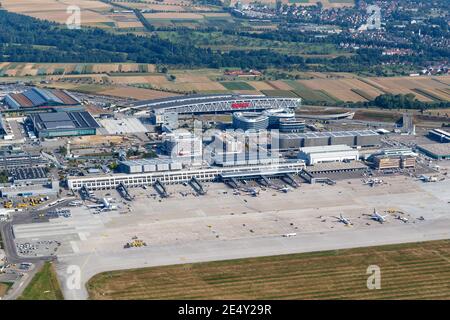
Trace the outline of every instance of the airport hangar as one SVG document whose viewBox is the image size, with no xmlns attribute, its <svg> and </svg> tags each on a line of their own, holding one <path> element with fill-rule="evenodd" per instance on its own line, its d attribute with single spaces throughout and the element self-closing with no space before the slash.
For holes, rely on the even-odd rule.
<svg viewBox="0 0 450 320">
<path fill-rule="evenodd" d="M 29 114 L 28 119 L 32 124 L 33 129 L 38 137 L 51 137 L 72 136 L 91 135 L 95 135 L 97 130 L 100 126 L 91 115 L 90 113 L 85 111 L 81 112 L 61 112 L 43 113 Z"/>
<path fill-rule="evenodd" d="M 283 97 L 272 97 L 261 95 L 244 95 L 222 94 L 217 94 L 213 95 L 197 95 L 181 96 L 150 100 L 146 100 L 135 103 L 121 111 L 134 110 L 142 110 L 138 114 L 150 112 L 156 124 L 162 124 L 166 123 L 169 117 L 175 114 L 194 114 L 217 113 L 223 113 L 241 111 L 254 111 L 270 109 L 295 109 L 301 105 L 301 98 Z"/>
</svg>

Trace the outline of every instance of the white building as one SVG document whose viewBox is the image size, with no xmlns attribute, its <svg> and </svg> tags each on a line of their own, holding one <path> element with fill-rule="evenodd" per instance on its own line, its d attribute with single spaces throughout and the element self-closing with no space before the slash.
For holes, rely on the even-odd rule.
<svg viewBox="0 0 450 320">
<path fill-rule="evenodd" d="M 93 176 L 75 177 L 69 177 L 66 182 L 70 190 L 78 190 L 84 186 L 91 190 L 101 190 L 115 188 L 121 183 L 130 188 L 135 187 L 140 187 L 154 184 L 157 180 L 167 184 L 176 184 L 190 181 L 194 177 L 202 182 L 213 181 L 218 179 L 221 174 L 227 174 L 231 173 L 242 174 L 247 174 L 252 172 L 256 172 L 260 174 L 269 174 L 284 171 L 292 171 L 292 173 L 298 173 L 304 169 L 305 165 L 303 161 L 297 161 L 295 162 L 289 162 L 269 164 L 249 166 L 215 167 L 185 170 L 153 172 L 130 174 L 114 174 Z"/>
<path fill-rule="evenodd" d="M 303 160 L 309 165 L 313 165 L 317 163 L 332 162 L 340 162 L 354 160 L 359 160 L 359 154 L 358 150 L 356 150 L 346 145 L 330 145 L 328 146 L 322 146 L 308 147 L 300 148 L 298 158 Z"/>
<path fill-rule="evenodd" d="M 186 164 L 196 165 L 197 164 L 201 164 L 202 154 L 203 150 L 203 146 L 201 138 L 194 134 L 189 132 L 175 132 L 170 134 L 167 134 L 164 140 L 164 145 L 167 153 L 171 158 L 172 160 Z"/>
</svg>

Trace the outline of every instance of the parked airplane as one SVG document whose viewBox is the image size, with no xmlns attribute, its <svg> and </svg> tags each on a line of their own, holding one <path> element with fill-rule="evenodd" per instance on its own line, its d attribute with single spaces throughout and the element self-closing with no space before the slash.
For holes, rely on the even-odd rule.
<svg viewBox="0 0 450 320">
<path fill-rule="evenodd" d="M 376 185 L 382 184 L 383 182 L 383 180 L 375 178 L 373 179 L 363 180 L 363 184 L 366 185 L 371 185 L 369 186 L 374 187 Z"/>
<path fill-rule="evenodd" d="M 80 206 L 84 203 L 80 200 L 75 200 L 70 202 L 67 204 L 70 206 Z"/>
<path fill-rule="evenodd" d="M 351 226 L 353 225 L 352 222 L 341 214 L 340 215 L 339 217 L 334 217 L 338 219 L 338 222 L 342 222 L 343 223 L 347 226 Z"/>
<path fill-rule="evenodd" d="M 422 175 L 418 178 L 424 182 L 437 182 L 437 177 L 431 176 Z"/>
<path fill-rule="evenodd" d="M 278 189 L 280 191 L 286 193 L 290 191 L 291 189 L 288 187 L 282 187 Z"/>
<path fill-rule="evenodd" d="M 244 192 L 245 192 L 255 197 L 258 196 L 260 191 L 258 189 L 254 188 L 244 188 L 240 189 Z"/>
<path fill-rule="evenodd" d="M 112 204 L 111 201 L 113 199 L 109 198 L 102 198 L 100 202 L 100 203 L 93 205 L 88 205 L 87 207 L 91 208 L 95 208 L 98 209 L 99 212 L 104 211 L 108 211 L 117 210 L 118 208 L 117 206 Z"/>
<path fill-rule="evenodd" d="M 409 220 L 405 217 L 403 217 L 399 215 L 398 216 L 397 214 L 396 219 L 400 220 L 405 223 L 409 222 L 407 221 Z"/>
<path fill-rule="evenodd" d="M 373 214 L 370 216 L 371 218 L 372 219 L 381 223 L 387 222 L 386 221 L 386 219 L 387 215 L 383 216 L 379 214 L 376 210 L 377 209 L 374 209 Z"/>
</svg>

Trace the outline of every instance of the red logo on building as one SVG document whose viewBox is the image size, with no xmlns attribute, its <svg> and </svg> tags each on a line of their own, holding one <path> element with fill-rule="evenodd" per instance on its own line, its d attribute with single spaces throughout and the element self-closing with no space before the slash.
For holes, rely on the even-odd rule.
<svg viewBox="0 0 450 320">
<path fill-rule="evenodd" d="M 234 109 L 241 109 L 250 107 L 250 103 L 248 102 L 244 102 L 240 103 L 232 103 L 231 108 Z"/>
</svg>

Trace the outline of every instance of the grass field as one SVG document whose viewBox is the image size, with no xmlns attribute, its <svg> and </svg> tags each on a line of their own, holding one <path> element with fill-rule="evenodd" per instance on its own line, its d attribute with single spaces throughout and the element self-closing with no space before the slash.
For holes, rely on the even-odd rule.
<svg viewBox="0 0 450 320">
<path fill-rule="evenodd" d="M 124 74 L 155 72 L 155 65 L 151 64 L 123 63 L 53 63 L 2 63 L 0 66 L 0 76 L 6 75 L 18 77 L 56 75 L 68 75 L 87 74 L 116 73 Z"/>
<path fill-rule="evenodd" d="M 12 283 L 0 282 L 0 298 L 4 296 L 12 285 Z"/>
<path fill-rule="evenodd" d="M 297 254 L 192 264 L 188 264 L 109 272 L 98 274 L 89 281 L 87 286 L 91 299 L 446 299 L 450 298 L 450 240 L 419 243 Z M 368 290 L 366 285 L 368 277 L 366 272 L 369 265 L 378 265 L 381 269 L 381 290 Z"/>
<path fill-rule="evenodd" d="M 226 89 L 231 90 L 256 90 L 251 85 L 245 82 L 241 82 L 238 81 L 234 82 L 220 82 Z"/>
<path fill-rule="evenodd" d="M 19 300 L 64 300 L 52 263 L 46 262 L 43 267 L 34 277 L 30 283 L 19 298 Z"/>
</svg>

